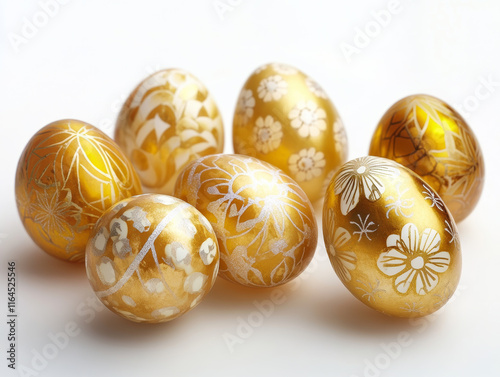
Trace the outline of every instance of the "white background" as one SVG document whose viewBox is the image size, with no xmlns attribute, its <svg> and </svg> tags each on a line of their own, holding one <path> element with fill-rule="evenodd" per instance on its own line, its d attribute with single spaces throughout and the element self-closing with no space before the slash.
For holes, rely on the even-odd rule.
<svg viewBox="0 0 500 377">
<path fill-rule="evenodd" d="M 68 324 L 75 323 L 80 332 L 39 372 L 39 376 L 105 376 L 192 375 L 247 376 L 267 375 L 370 376 L 496 376 L 500 375 L 498 339 L 500 335 L 499 302 L 500 251 L 498 244 L 499 177 L 500 33 L 500 2 L 494 0 L 418 1 L 401 0 L 399 11 L 379 31 L 372 25 L 373 12 L 388 8 L 388 1 L 212 1 L 71 1 L 64 5 L 16 49 L 11 41 L 14 33 L 22 37 L 25 20 L 43 22 L 39 1 L 0 0 L 0 376 L 18 375 L 7 368 L 6 353 L 7 261 L 16 260 L 18 281 L 18 363 L 34 369 L 33 357 L 51 342 L 50 334 L 62 332 Z M 362 305 L 342 286 L 328 262 L 322 239 L 310 270 L 299 281 L 274 290 L 285 295 L 271 315 L 259 321 L 254 302 L 268 301 L 273 291 L 246 289 L 219 279 L 205 301 L 193 311 L 172 322 L 153 326 L 132 324 L 105 310 L 94 315 L 85 302 L 93 296 L 82 266 L 60 262 L 38 249 L 26 234 L 19 219 L 14 201 L 14 175 L 17 161 L 26 142 L 42 126 L 60 118 L 77 118 L 95 125 L 112 135 L 114 119 L 125 97 L 145 76 L 161 68 L 181 67 L 198 76 L 212 92 L 222 112 L 226 129 L 226 152 L 232 152 L 231 134 L 232 114 L 240 88 L 253 69 L 272 60 L 294 65 L 315 78 L 326 89 L 342 116 L 349 137 L 350 159 L 366 154 L 374 126 L 390 105 L 403 96 L 418 93 L 432 94 L 462 109 L 482 145 L 487 173 L 482 199 L 473 214 L 459 225 L 463 249 L 463 272 L 458 295 L 438 314 L 416 323 L 386 317 Z M 377 32 L 367 45 L 347 59 L 341 49 L 342 42 L 353 45 L 357 30 L 368 27 Z M 238 336 L 238 324 L 249 319 L 259 326 L 244 334 L 246 338 L 231 351 L 224 339 L 225 332 Z M 407 335 L 410 341 L 399 350 L 387 351 L 382 347 Z M 474 99 L 475 92 L 485 79 L 498 83 L 482 90 L 488 98 Z M 214 9 L 214 4 L 230 4 L 226 11 Z"/>
</svg>

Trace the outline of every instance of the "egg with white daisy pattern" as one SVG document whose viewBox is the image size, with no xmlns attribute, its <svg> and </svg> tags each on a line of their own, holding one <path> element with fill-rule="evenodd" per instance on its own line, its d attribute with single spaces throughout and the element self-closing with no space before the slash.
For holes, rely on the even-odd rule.
<svg viewBox="0 0 500 377">
<path fill-rule="evenodd" d="M 327 190 L 323 211 L 323 230 L 325 243 L 331 263 L 338 277 L 354 296 L 367 305 L 386 314 L 401 317 L 417 317 L 427 315 L 441 308 L 449 299 L 457 288 L 461 271 L 461 249 L 457 228 L 449 210 L 436 192 L 411 170 L 389 159 L 368 156 L 352 160 L 343 165 L 333 178 Z"/>
<path fill-rule="evenodd" d="M 338 112 L 326 93 L 316 81 L 298 69 L 285 64 L 272 63 L 261 66 L 251 74 L 241 90 L 233 118 L 233 144 L 235 153 L 251 156 L 275 165 L 296 181 L 313 202 L 323 197 L 326 187 L 336 170 L 346 161 L 348 151 L 346 134 Z"/>
</svg>

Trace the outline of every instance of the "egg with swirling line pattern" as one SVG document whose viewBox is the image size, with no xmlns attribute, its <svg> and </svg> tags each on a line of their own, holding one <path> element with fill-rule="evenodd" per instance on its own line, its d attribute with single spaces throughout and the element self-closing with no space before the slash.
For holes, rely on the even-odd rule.
<svg viewBox="0 0 500 377">
<path fill-rule="evenodd" d="M 64 260 L 75 261 L 83 261 L 86 243 L 94 225 L 107 208 L 125 198 L 142 193 L 141 185 L 133 166 L 113 140 L 101 131 L 89 124 L 76 120 L 66 119 L 51 123 L 40 130 L 31 138 L 20 157 L 16 174 L 16 196 L 17 206 L 22 222 L 28 233 L 38 246 L 51 255 Z"/>
</svg>

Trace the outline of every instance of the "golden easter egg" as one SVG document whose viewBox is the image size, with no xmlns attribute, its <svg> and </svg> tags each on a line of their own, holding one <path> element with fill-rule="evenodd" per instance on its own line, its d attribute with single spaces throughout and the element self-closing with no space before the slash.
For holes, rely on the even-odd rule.
<svg viewBox="0 0 500 377">
<path fill-rule="evenodd" d="M 317 242 L 317 226 L 312 207 L 306 195 L 296 182 L 272 165 L 251 157 L 239 155 L 214 155 L 202 158 L 190 164 L 179 176 L 176 184 L 175 195 L 196 207 L 212 224 L 218 239 L 221 255 L 220 276 L 243 285 L 255 287 L 270 287 L 283 284 L 295 278 L 306 268 L 313 256 Z"/>
<path fill-rule="evenodd" d="M 92 228 L 101 215 L 112 205 L 125 198 L 142 193 L 141 184 L 130 162 L 111 138 L 93 126 L 78 120 L 65 119 L 54 122 L 39 130 L 29 141 L 20 158 L 17 166 L 15 191 L 18 211 L 25 229 L 38 246 L 51 255 L 64 260 L 75 261 L 83 261 L 85 249 Z"/>
<path fill-rule="evenodd" d="M 100 300 L 113 312 L 131 321 L 153 323 L 169 321 L 185 313 L 195 307 L 211 289 L 216 279 L 219 265 L 219 251 L 215 234 L 208 220 L 192 206 L 176 198 L 158 194 L 145 194 L 123 200 L 109 209 L 96 224 L 86 250 L 86 269 L 91 286 Z"/>
<path fill-rule="evenodd" d="M 241 90 L 237 103 L 233 120 L 233 142 L 235 153 L 252 156 L 272 164 L 281 169 L 298 183 L 312 202 L 322 198 L 329 182 L 335 172 L 346 160 L 348 151 L 346 134 L 338 112 L 326 93 L 316 81 L 296 68 L 283 64 L 274 63 L 261 66 L 251 74 Z"/>
<path fill-rule="evenodd" d="M 178 69 L 165 69 L 157 72 L 142 81 L 129 96 L 122 108 L 116 124 L 115 139 L 125 153 L 131 160 L 138 173 L 145 191 L 172 195 L 175 182 L 179 172 L 191 161 L 202 156 L 223 152 L 224 136 L 222 118 L 213 97 L 201 81 L 186 71 Z"/>
<path fill-rule="evenodd" d="M 367 305 L 381 312 L 397 317 L 417 317 L 427 315 L 441 308 L 452 295 L 457 287 L 461 272 L 461 250 L 456 225 L 449 211 L 437 193 L 412 171 L 389 159 L 369 156 L 352 160 L 343 165 L 333 178 L 327 190 L 323 211 L 323 230 L 325 243 L 332 266 L 342 282 L 354 296 Z"/>
<path fill-rule="evenodd" d="M 479 144 L 473 132 L 464 119 L 452 108 L 442 100 L 428 95 L 413 95 L 404 98 L 394 104 L 384 115 L 380 121 L 372 137 L 369 154 L 391 159 L 409 168 L 415 172 L 437 191 L 451 212 L 456 222 L 461 221 L 471 213 L 480 198 L 483 186 L 485 170 L 482 152 Z"/>
</svg>

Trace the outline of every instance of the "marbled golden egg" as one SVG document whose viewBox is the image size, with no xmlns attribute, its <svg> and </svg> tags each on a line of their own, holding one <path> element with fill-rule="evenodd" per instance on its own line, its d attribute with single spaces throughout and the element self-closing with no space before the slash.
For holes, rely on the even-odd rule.
<svg viewBox="0 0 500 377">
<path fill-rule="evenodd" d="M 93 226 L 106 209 L 115 203 L 125 198 L 142 193 L 140 182 L 130 162 L 111 138 L 93 126 L 77 120 L 66 119 L 54 122 L 39 130 L 30 140 L 22 153 L 17 167 L 15 191 L 18 211 L 24 226 L 31 237 L 44 251 L 60 259 L 72 261 L 83 261 L 86 244 Z"/>
<path fill-rule="evenodd" d="M 157 194 L 144 194 L 121 201 L 109 209 L 97 223 L 87 246 L 86 253 L 86 263 L 87 275 L 93 289 L 98 297 L 111 311 L 131 321 L 153 323 L 169 321 L 185 313 L 195 307 L 211 289 L 216 279 L 219 265 L 219 251 L 215 234 L 212 227 L 206 218 L 192 206 L 176 198 Z"/>
<path fill-rule="evenodd" d="M 332 266 L 342 282 L 354 296 L 367 305 L 386 314 L 401 317 L 415 317 L 427 315 L 437 310 L 445 304 L 457 288 L 461 272 L 461 250 L 456 225 L 449 211 L 437 193 L 412 171 L 389 159 L 369 156 L 350 161 L 343 165 L 333 178 L 327 190 L 323 212 L 323 229 L 325 243 Z"/>
<path fill-rule="evenodd" d="M 429 185 L 435 189 L 445 202 L 457 222 L 461 221 L 471 213 L 478 201 L 482 191 L 485 171 L 482 152 L 479 144 L 473 132 L 464 119 L 452 108 L 442 100 L 428 95 L 413 95 L 404 98 L 396 103 L 384 114 L 377 127 L 372 138 L 369 154 L 375 156 L 390 158 L 412 170 L 422 177 Z"/>
<path fill-rule="evenodd" d="M 329 181 L 340 165 L 346 161 L 348 151 L 346 134 L 338 112 L 325 92 L 316 81 L 297 69 L 284 64 L 273 63 L 261 66 L 251 74 L 241 90 L 235 111 L 233 122 L 233 142 L 235 153 L 252 156 L 272 164 L 281 169 L 298 183 L 312 202 L 322 198 Z"/>
<path fill-rule="evenodd" d="M 296 277 L 306 268 L 313 256 L 317 242 L 317 226 L 312 207 L 305 193 L 294 181 L 280 170 L 269 164 L 248 156 L 234 155 L 214 155 L 202 158 L 190 164 L 180 175 L 176 184 L 175 195 L 191 204 L 200 210 L 212 224 L 217 236 L 221 253 L 221 264 L 220 275 L 228 280 L 248 286 L 259 287 L 271 287 L 286 283 Z"/>
<path fill-rule="evenodd" d="M 179 172 L 190 162 L 202 156 L 223 152 L 224 136 L 222 118 L 213 97 L 203 83 L 186 71 L 178 69 L 165 69 L 157 72 L 142 81 L 130 95 L 123 106 L 118 118 L 115 131 L 115 138 L 117 142 L 131 160 L 138 173 L 145 191 L 172 195 L 175 182 Z"/>
</svg>

